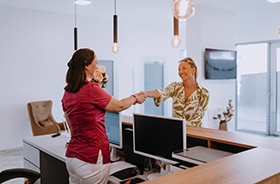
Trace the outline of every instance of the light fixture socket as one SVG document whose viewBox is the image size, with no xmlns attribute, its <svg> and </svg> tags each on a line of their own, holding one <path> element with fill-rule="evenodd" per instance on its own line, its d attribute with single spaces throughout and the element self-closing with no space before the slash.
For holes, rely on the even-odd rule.
<svg viewBox="0 0 280 184">
<path fill-rule="evenodd" d="M 113 15 L 113 43 L 117 43 L 118 41 L 118 24 L 117 21 L 118 23 L 118 19 L 117 15 Z"/>
<path fill-rule="evenodd" d="M 174 37 L 176 34 L 178 37 L 179 33 L 179 22 L 177 18 L 175 17 L 173 17 L 173 24 L 174 28 L 173 26 L 174 35 L 173 33 Z"/>
<path fill-rule="evenodd" d="M 75 3 L 74 4 L 80 5 L 84 5 L 84 6 L 88 5 L 92 3 L 90 0 L 77 0 L 73 2 Z"/>
<path fill-rule="evenodd" d="M 78 30 L 76 26 L 74 29 L 74 50 L 77 50 L 78 46 Z"/>
</svg>

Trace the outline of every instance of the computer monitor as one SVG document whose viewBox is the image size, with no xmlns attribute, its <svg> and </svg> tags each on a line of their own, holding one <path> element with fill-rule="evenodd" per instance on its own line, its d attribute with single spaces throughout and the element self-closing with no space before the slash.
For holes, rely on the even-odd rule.
<svg viewBox="0 0 280 184">
<path fill-rule="evenodd" d="M 133 131 L 134 145 L 134 153 L 142 155 L 159 161 L 163 164 L 168 165 L 178 163 L 172 156 L 172 152 L 186 149 L 187 145 L 186 140 L 186 121 L 183 119 L 169 117 L 148 115 L 146 114 L 140 114 L 134 113 Z M 161 175 L 169 173 L 169 171 L 161 167 Z"/>
<path fill-rule="evenodd" d="M 120 113 L 116 112 L 106 112 L 105 115 L 105 122 L 106 132 L 109 140 L 111 151 L 111 161 L 114 161 L 119 160 L 119 159 L 116 154 L 117 148 L 122 148 L 122 126 L 121 117 Z"/>
</svg>

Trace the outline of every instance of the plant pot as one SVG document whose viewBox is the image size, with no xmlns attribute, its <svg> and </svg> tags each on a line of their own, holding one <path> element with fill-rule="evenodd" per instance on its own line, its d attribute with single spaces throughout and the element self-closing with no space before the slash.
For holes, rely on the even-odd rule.
<svg viewBox="0 0 280 184">
<path fill-rule="evenodd" d="M 220 121 L 219 126 L 219 130 L 222 130 L 227 131 L 228 130 L 227 126 L 227 122 L 225 121 Z"/>
</svg>

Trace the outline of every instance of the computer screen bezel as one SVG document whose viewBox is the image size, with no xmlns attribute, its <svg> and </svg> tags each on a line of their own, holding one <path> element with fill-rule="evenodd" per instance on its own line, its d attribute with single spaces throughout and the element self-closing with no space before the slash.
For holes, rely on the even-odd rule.
<svg viewBox="0 0 280 184">
<path fill-rule="evenodd" d="M 123 148 L 123 141 L 122 128 L 121 113 L 119 112 L 112 112 L 106 111 L 104 118 L 104 122 L 106 130 L 106 134 L 107 134 L 111 149 L 112 148 L 119 148 L 119 149 Z M 119 135 L 119 144 L 116 144 L 114 141 L 113 143 L 111 139 L 110 141 L 110 136 L 108 134 L 109 132 L 107 131 L 106 124 L 107 126 L 106 121 L 106 115 L 108 115 L 109 114 L 117 114 L 119 119 L 118 121 L 119 133 L 118 131 Z"/>
<path fill-rule="evenodd" d="M 181 125 L 182 129 L 181 129 L 183 137 L 182 138 L 183 141 L 182 142 L 183 144 L 181 148 L 178 149 L 180 150 L 184 150 L 187 148 L 186 131 L 186 121 L 187 120 L 178 118 L 161 116 L 155 115 L 151 115 L 138 113 L 134 113 L 133 116 L 134 119 L 133 124 L 133 149 L 134 153 L 147 157 L 155 159 L 163 162 L 169 164 L 173 164 L 177 163 L 176 159 L 162 157 L 159 155 L 155 155 L 151 153 L 145 152 L 142 150 L 137 150 L 135 133 L 137 130 L 136 125 L 134 124 L 138 123 L 135 121 L 135 116 L 144 116 L 150 118 L 157 118 L 166 120 L 177 121 L 181 122 Z M 170 132 L 166 132 L 167 135 L 171 133 Z M 172 157 L 172 151 L 170 154 L 170 157 Z M 157 131 L 162 131 L 159 126 L 159 130 Z M 176 150 L 175 150 L 173 151 L 178 151 Z"/>
</svg>

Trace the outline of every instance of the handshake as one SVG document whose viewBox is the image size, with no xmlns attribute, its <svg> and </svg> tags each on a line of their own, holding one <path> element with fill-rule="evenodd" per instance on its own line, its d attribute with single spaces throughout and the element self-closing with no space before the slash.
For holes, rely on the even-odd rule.
<svg viewBox="0 0 280 184">
<path fill-rule="evenodd" d="M 133 95 L 132 96 L 136 98 L 136 102 L 133 104 L 139 103 L 137 104 L 142 104 L 144 101 L 145 103 L 145 101 L 147 97 L 147 95 L 145 91 L 142 91 Z"/>
</svg>

